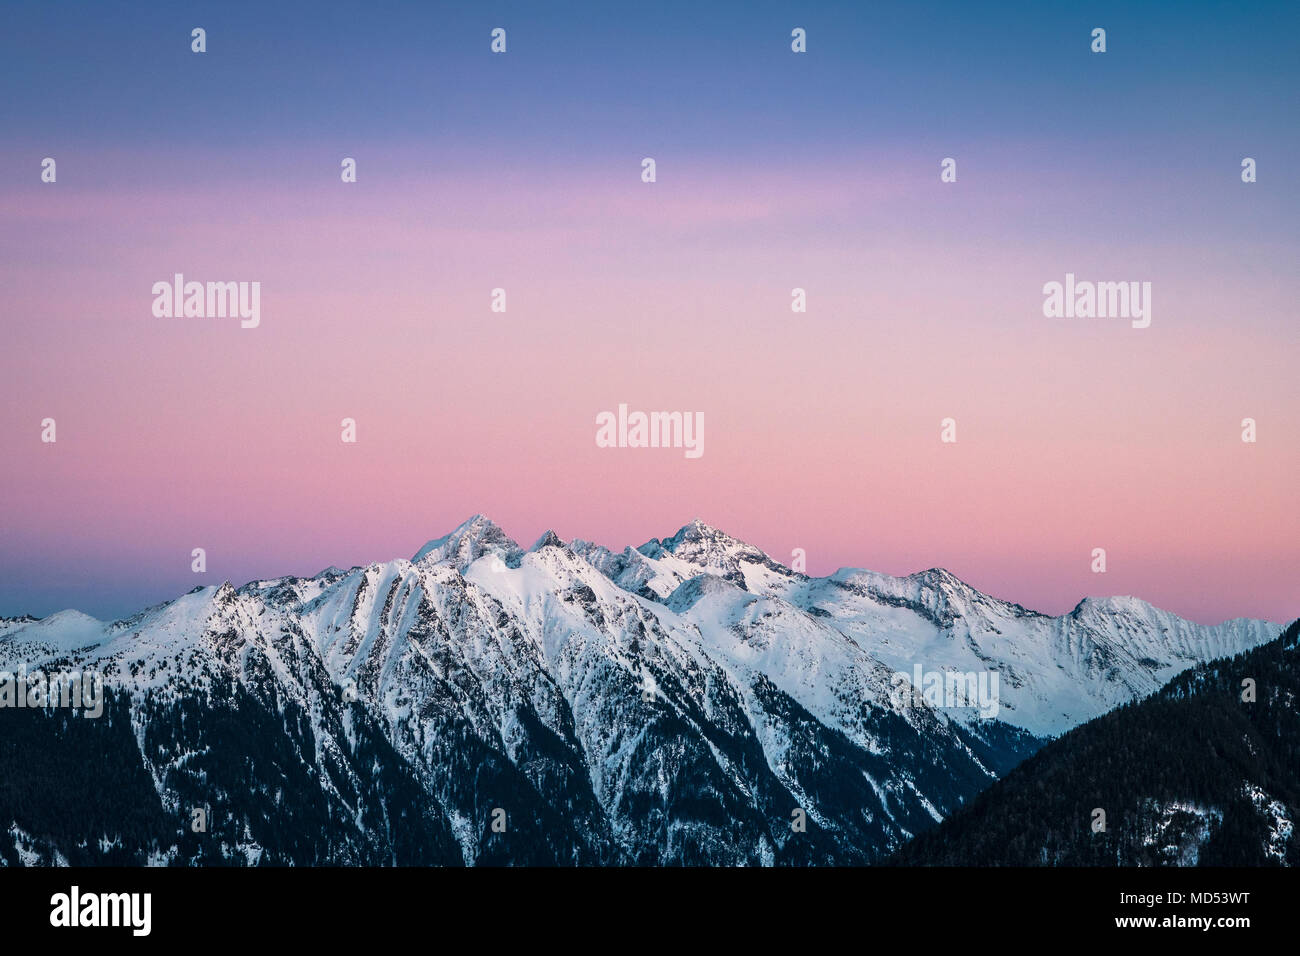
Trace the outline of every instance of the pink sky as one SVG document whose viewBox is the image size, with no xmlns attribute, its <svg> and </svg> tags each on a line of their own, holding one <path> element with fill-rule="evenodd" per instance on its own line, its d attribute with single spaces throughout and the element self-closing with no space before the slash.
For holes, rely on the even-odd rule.
<svg viewBox="0 0 1300 956">
<path fill-rule="evenodd" d="M 784 560 L 802 546 L 813 574 L 850 564 L 899 574 L 942 565 L 983 590 L 1046 612 L 1066 612 L 1084 595 L 1133 594 L 1203 623 L 1243 615 L 1285 622 L 1300 613 L 1300 527 L 1293 249 L 1271 242 L 1225 242 L 1199 222 L 1196 198 L 1183 221 L 1159 221 L 1142 237 L 1086 218 L 1054 182 L 1029 193 L 1011 178 L 979 191 L 944 192 L 926 176 L 868 182 L 851 166 L 805 175 L 712 168 L 665 176 L 652 187 L 605 170 L 549 171 L 539 180 L 467 172 L 371 185 L 364 165 L 358 185 L 217 181 L 203 191 L 142 184 L 108 190 L 62 183 L 0 195 L 14 232 L 0 244 L 7 310 L 0 370 L 5 383 L 1 614 L 66 606 L 123 614 L 105 592 L 165 599 L 193 586 L 406 556 L 476 511 L 490 515 L 525 546 L 547 528 L 618 547 L 669 534 L 696 515 Z M 1044 319 L 1040 287 L 1070 271 L 1085 279 L 1152 281 L 1154 322 L 1142 331 L 1119 319 Z M 178 271 L 195 280 L 260 280 L 262 327 L 244 331 L 234 319 L 154 319 L 150 286 Z M 704 412 L 705 456 L 690 461 L 677 449 L 597 449 L 594 416 L 623 402 L 635 409 Z M 207 548 L 209 575 L 190 574 L 190 548 Z M 358 420 L 359 443 L 339 442 L 341 418 Z M 40 444 L 39 422 L 57 418 L 58 444 Z M 808 289 L 808 314 L 789 311 L 793 286 Z M 1107 548 L 1109 573 L 1090 573 L 1092 548 Z M 940 443 L 940 419 L 957 419 L 958 443 Z M 507 289 L 508 313 L 489 312 L 490 290 Z M 1240 441 L 1241 418 L 1258 420 L 1259 443 Z M 82 592 L 79 576 L 104 584 Z"/>
</svg>

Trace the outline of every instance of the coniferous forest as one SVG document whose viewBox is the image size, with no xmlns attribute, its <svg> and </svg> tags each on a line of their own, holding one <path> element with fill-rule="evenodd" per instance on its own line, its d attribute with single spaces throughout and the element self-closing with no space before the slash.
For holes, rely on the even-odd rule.
<svg viewBox="0 0 1300 956">
<path fill-rule="evenodd" d="M 1196 667 L 1174 678 L 1157 695 L 1123 706 L 1056 739 L 939 826 L 907 844 L 892 861 L 902 865 L 1233 866 L 1295 865 L 1300 862 L 1300 841 L 1294 827 L 1300 805 L 1300 627 L 1297 620 L 1277 639 L 1241 655 Z M 1095 828 L 1098 810 L 1105 812 L 1104 829 Z"/>
</svg>

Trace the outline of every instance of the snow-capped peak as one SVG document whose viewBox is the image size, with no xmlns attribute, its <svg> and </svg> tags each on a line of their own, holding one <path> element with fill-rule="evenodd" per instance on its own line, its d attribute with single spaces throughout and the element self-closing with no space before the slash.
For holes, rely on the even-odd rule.
<svg viewBox="0 0 1300 956">
<path fill-rule="evenodd" d="M 77 610 L 65 609 L 42 619 L 26 616 L 6 622 L 11 625 L 20 621 L 17 626 L 0 627 L 0 636 L 11 637 L 19 641 L 43 646 L 50 650 L 67 651 L 100 643 L 105 637 L 105 623 Z"/>
<path fill-rule="evenodd" d="M 695 518 L 683 526 L 673 535 L 661 541 L 656 539 L 664 549 L 686 560 L 705 556 L 728 555 L 743 551 L 766 557 L 761 551 L 705 523 L 700 518 Z"/>
<path fill-rule="evenodd" d="M 538 551 L 546 547 L 565 547 L 565 543 L 551 530 L 546 530 L 529 549 L 529 553 Z"/>
<path fill-rule="evenodd" d="M 1146 617 L 1169 614 L 1138 598 L 1131 596 L 1114 596 L 1096 597 L 1090 596 L 1083 599 L 1070 614 L 1075 617 L 1082 617 L 1090 614 L 1095 615 L 1134 614 Z"/>
<path fill-rule="evenodd" d="M 737 539 L 705 523 L 698 518 L 681 527 L 674 535 L 664 539 L 653 538 L 635 550 L 678 579 L 668 589 L 669 593 L 679 583 L 701 573 L 708 573 L 718 576 L 742 589 L 763 593 L 771 592 L 774 582 L 795 576 L 794 572 L 774 561 L 760 549 Z"/>
<path fill-rule="evenodd" d="M 951 587 L 960 587 L 965 588 L 970 587 L 954 574 L 945 568 L 935 567 L 922 571 L 914 572 L 909 578 L 933 585 L 947 585 Z"/>
<path fill-rule="evenodd" d="M 520 553 L 519 545 L 496 524 L 484 515 L 477 514 L 468 519 L 447 535 L 427 542 L 412 558 L 412 563 L 430 565 L 449 563 L 463 570 L 484 554 L 495 553 L 505 559 L 517 558 Z"/>
</svg>

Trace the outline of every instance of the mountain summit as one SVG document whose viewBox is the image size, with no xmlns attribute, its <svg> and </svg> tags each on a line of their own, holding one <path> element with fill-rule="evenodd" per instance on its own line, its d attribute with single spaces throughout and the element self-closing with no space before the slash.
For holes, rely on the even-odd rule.
<svg viewBox="0 0 1300 956">
<path fill-rule="evenodd" d="M 506 557 L 514 557 L 520 552 L 519 545 L 489 518 L 482 514 L 476 514 L 465 521 L 450 533 L 426 543 L 412 558 L 413 563 L 427 562 L 433 564 L 449 562 L 462 569 L 466 568 L 485 554 L 493 553 Z"/>
</svg>

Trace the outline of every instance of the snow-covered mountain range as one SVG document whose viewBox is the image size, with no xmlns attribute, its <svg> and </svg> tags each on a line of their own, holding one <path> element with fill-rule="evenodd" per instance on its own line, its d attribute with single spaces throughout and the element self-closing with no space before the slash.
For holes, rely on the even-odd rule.
<svg viewBox="0 0 1300 956">
<path fill-rule="evenodd" d="M 1157 688 L 1189 666 L 1256 646 L 1278 636 L 1280 625 L 1241 619 L 1207 628 L 1131 598 L 1084 599 L 1070 614 L 1054 618 L 983 594 L 939 568 L 900 578 L 853 568 L 811 578 L 700 522 L 622 553 L 548 533 L 525 550 L 481 514 L 403 560 L 319 574 L 200 589 L 111 624 L 69 610 L 44 619 L 0 619 L 0 670 L 94 669 L 104 674 L 114 696 L 103 722 L 0 707 L 19 744 L 0 752 L 0 777 L 54 750 L 73 770 L 52 785 L 103 793 L 99 811 L 80 823 L 44 816 L 32 794 L 0 792 L 0 862 L 574 863 L 857 863 L 877 860 L 957 808 L 1055 735 Z M 923 671 L 998 672 L 998 716 L 899 698 L 893 675 Z M 204 810 L 205 832 L 191 826 L 196 807 Z"/>
</svg>

